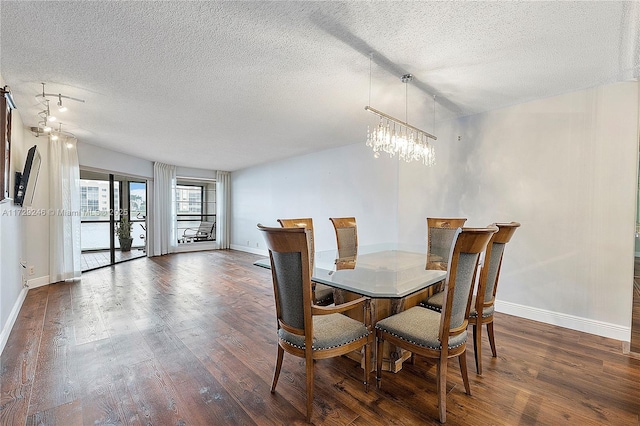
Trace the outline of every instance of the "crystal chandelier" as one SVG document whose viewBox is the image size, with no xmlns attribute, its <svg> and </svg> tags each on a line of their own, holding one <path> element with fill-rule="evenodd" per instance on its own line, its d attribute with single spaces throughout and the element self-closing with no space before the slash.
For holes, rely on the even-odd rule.
<svg viewBox="0 0 640 426">
<path fill-rule="evenodd" d="M 379 117 L 379 122 L 377 126 L 372 129 L 368 126 L 366 145 L 372 148 L 377 159 L 380 155 L 380 152 L 387 152 L 392 158 L 397 154 L 399 158 L 407 162 L 416 161 L 420 162 L 427 166 L 431 166 L 435 164 L 435 151 L 433 146 L 429 143 L 429 139 L 437 140 L 437 137 L 407 123 L 375 109 L 367 105 L 365 109 Z M 402 75 L 402 82 L 406 84 L 413 80 L 413 76 L 409 74 Z M 435 125 L 435 95 L 434 97 L 434 127 Z"/>
</svg>

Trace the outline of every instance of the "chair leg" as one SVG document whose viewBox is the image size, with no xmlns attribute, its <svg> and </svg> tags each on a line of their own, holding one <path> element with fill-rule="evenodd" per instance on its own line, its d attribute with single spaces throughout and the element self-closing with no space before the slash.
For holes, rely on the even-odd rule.
<svg viewBox="0 0 640 426">
<path fill-rule="evenodd" d="M 274 373 L 273 381 L 271 389 L 271 392 L 274 393 L 278 380 L 282 365 L 283 359 L 284 351 L 282 347 L 278 345 L 278 351 L 277 356 L 276 367 Z"/>
<path fill-rule="evenodd" d="M 482 324 L 478 320 L 479 324 L 473 324 L 473 334 L 474 354 L 475 358 L 476 370 L 478 375 L 482 375 L 482 364 L 481 351 L 482 341 L 481 337 L 482 329 Z"/>
<path fill-rule="evenodd" d="M 489 339 L 491 349 L 493 357 L 497 357 L 496 345 L 495 344 L 494 334 L 493 321 L 490 321 L 492 322 L 487 323 L 487 331 Z"/>
<path fill-rule="evenodd" d="M 371 349 L 372 351 L 371 345 L 368 343 L 364 345 L 364 380 L 365 392 L 368 392 L 369 385 L 369 381 L 371 365 Z"/>
<path fill-rule="evenodd" d="M 314 360 L 307 358 L 306 361 L 306 377 L 307 397 L 307 401 L 306 405 L 307 411 L 307 422 L 311 421 L 312 410 L 313 404 L 313 398 L 314 376 Z"/>
<path fill-rule="evenodd" d="M 437 369 L 437 376 L 436 380 L 438 399 L 439 416 L 439 420 L 442 424 L 446 422 L 446 385 L 447 363 L 447 358 L 441 356 L 438 362 Z"/>
<path fill-rule="evenodd" d="M 465 349 L 465 352 L 464 352 L 458 356 L 460 367 L 462 377 L 465 389 L 467 395 L 471 395 L 467 368 L 467 358 L 466 360 L 467 354 Z"/>
<path fill-rule="evenodd" d="M 383 351 L 384 341 L 382 338 L 381 332 L 380 334 L 377 334 L 376 347 L 376 386 L 379 390 L 381 386 L 381 377 L 382 365 Z"/>
</svg>

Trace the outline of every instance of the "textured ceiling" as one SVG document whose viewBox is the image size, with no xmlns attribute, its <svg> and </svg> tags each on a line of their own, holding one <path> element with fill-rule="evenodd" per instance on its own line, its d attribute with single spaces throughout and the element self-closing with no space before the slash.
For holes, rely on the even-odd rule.
<svg viewBox="0 0 640 426">
<path fill-rule="evenodd" d="M 46 91 L 84 99 L 86 103 L 65 102 L 73 109 L 57 116 L 81 141 L 155 161 L 207 169 L 235 170 L 272 160 L 364 141 L 367 126 L 376 119 L 363 110 L 366 103 L 402 119 L 407 103 L 409 122 L 430 132 L 433 128 L 433 95 L 437 102 L 438 121 L 613 82 L 638 78 L 640 66 L 640 4 L 636 2 L 158 2 L 59 2 L 1 1 L 0 73 L 12 90 L 25 125 L 36 126 L 41 82 L 47 83 Z M 399 77 L 408 72 L 417 77 L 406 91 Z M 370 52 L 372 56 L 371 93 L 369 84 Z"/>
</svg>

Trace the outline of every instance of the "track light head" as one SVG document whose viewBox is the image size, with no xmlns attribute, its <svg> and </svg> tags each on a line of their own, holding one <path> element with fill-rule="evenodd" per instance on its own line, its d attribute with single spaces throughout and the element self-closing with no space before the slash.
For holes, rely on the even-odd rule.
<svg viewBox="0 0 640 426">
<path fill-rule="evenodd" d="M 69 109 L 67 107 L 63 105 L 62 100 L 62 95 L 60 94 L 58 94 L 58 97 L 59 99 L 57 104 L 59 112 L 65 112 Z"/>
</svg>

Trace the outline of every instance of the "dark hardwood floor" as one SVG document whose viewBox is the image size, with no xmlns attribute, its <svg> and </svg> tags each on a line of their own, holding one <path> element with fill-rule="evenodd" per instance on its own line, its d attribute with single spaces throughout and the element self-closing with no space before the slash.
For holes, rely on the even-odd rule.
<svg viewBox="0 0 640 426">
<path fill-rule="evenodd" d="M 258 256 L 232 251 L 209 251 L 142 259 L 83 274 L 81 282 L 57 284 L 30 290 L 1 358 L 0 375 L 1 390 L 0 415 L 1 425 L 152 425 L 305 424 L 305 361 L 286 355 L 276 394 L 269 393 L 276 356 L 275 320 L 270 271 L 251 265 Z M 447 425 L 560 425 L 638 425 L 640 409 L 640 360 L 622 354 L 621 342 L 496 313 L 495 327 L 499 358 L 493 359 L 485 339 L 483 376 L 475 375 L 472 345 L 467 349 L 472 396 L 465 395 L 456 360 L 450 361 L 448 373 Z M 353 360 L 342 357 L 317 362 L 313 424 L 335 425 L 439 424 L 435 388 L 435 366 L 422 358 L 395 374 L 383 373 L 382 389 L 364 392 L 359 367 Z"/>
</svg>

